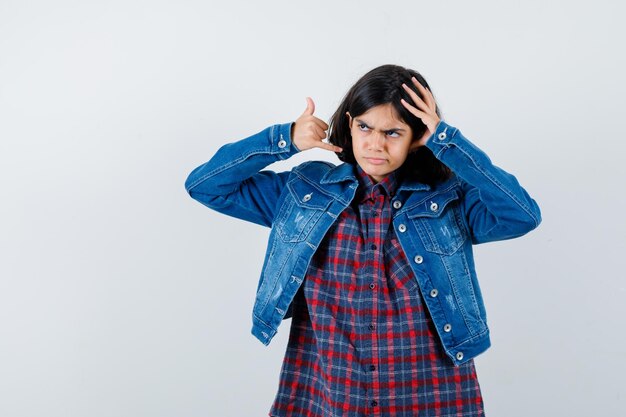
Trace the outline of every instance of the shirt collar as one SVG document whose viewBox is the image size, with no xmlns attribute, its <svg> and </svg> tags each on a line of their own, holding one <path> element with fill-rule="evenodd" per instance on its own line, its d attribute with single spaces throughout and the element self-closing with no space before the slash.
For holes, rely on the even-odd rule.
<svg viewBox="0 0 626 417">
<path fill-rule="evenodd" d="M 385 176 L 382 180 L 377 183 L 373 181 L 371 177 L 356 163 L 355 173 L 359 182 L 359 192 L 357 198 L 359 202 L 374 198 L 380 195 L 385 195 L 392 198 L 395 195 L 398 185 L 396 172 L 395 171 Z"/>
</svg>

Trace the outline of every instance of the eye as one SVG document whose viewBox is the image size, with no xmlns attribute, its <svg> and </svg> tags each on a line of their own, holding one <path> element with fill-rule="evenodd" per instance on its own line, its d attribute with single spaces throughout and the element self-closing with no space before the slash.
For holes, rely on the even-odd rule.
<svg viewBox="0 0 626 417">
<path fill-rule="evenodd" d="M 386 135 L 392 137 L 392 138 L 396 138 L 400 136 L 398 132 L 393 130 L 386 132 Z"/>
<path fill-rule="evenodd" d="M 367 131 L 369 130 L 369 126 L 367 126 L 367 125 L 363 123 L 359 123 L 358 126 L 358 128 L 362 131 Z"/>
</svg>

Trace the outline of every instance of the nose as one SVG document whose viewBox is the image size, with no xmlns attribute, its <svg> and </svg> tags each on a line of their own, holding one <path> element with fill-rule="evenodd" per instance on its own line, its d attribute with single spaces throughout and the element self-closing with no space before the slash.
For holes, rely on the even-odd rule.
<svg viewBox="0 0 626 417">
<path fill-rule="evenodd" d="M 372 150 L 376 150 L 378 151 L 383 149 L 384 147 L 385 136 L 384 133 L 378 132 L 374 132 L 371 136 L 370 145 L 370 149 Z"/>
</svg>

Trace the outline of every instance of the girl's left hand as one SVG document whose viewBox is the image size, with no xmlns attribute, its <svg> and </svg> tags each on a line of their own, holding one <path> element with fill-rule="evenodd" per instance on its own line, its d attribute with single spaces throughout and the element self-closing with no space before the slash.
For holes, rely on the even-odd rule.
<svg viewBox="0 0 626 417">
<path fill-rule="evenodd" d="M 440 119 L 436 112 L 436 102 L 431 92 L 426 88 L 414 77 L 412 79 L 413 83 L 424 98 L 420 98 L 417 93 L 405 84 L 401 85 L 413 101 L 413 105 L 401 98 L 401 103 L 410 113 L 419 118 L 425 124 L 427 128 L 421 138 L 414 138 L 409 151 L 414 151 L 420 147 L 425 145 L 428 139 L 435 131 Z"/>
</svg>

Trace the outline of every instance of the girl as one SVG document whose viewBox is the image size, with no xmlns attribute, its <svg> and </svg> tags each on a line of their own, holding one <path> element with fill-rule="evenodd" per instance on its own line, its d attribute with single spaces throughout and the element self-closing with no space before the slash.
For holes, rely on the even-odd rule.
<svg viewBox="0 0 626 417">
<path fill-rule="evenodd" d="M 306 111 L 293 123 L 274 125 L 253 136 L 222 147 L 210 161 L 192 171 L 185 187 L 194 200 L 223 213 L 272 228 L 253 310 L 252 334 L 265 344 L 269 344 L 283 318 L 292 317 L 290 335 L 271 416 L 482 416 L 484 407 L 472 359 L 490 346 L 486 315 L 474 267 L 472 244 L 518 237 L 539 226 L 540 209 L 512 175 L 493 165 L 487 155 L 462 135 L 460 131 L 442 120 L 429 86 L 419 73 L 399 66 L 385 65 L 368 72 L 350 89 L 330 121 L 330 126 L 315 116 L 314 101 L 308 97 Z M 344 163 L 337 165 L 313 160 L 281 173 L 263 170 L 267 165 L 315 147 L 335 152 Z"/>
</svg>

